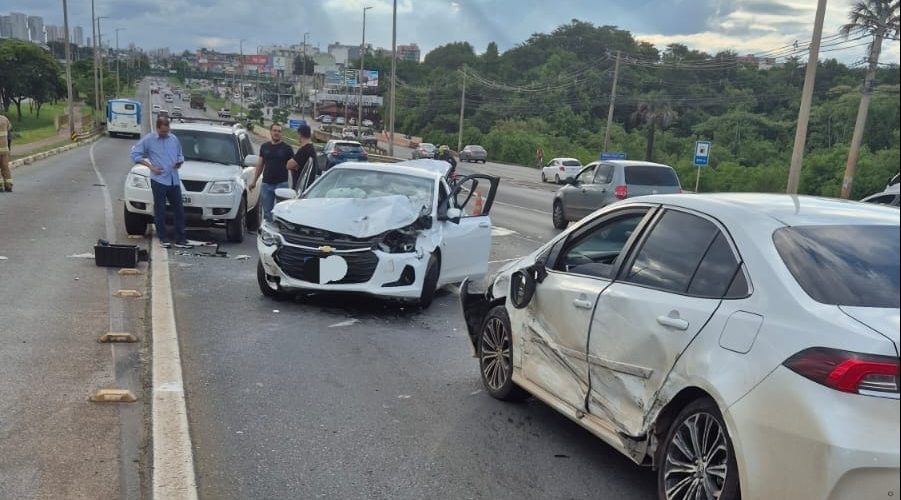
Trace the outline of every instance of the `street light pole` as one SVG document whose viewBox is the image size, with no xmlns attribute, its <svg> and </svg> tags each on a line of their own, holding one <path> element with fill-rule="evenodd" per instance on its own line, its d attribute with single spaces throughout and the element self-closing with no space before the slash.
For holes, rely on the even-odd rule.
<svg viewBox="0 0 901 500">
<path fill-rule="evenodd" d="M 99 47 L 98 58 L 99 56 L 99 66 L 98 64 L 99 80 L 100 98 L 101 104 L 105 97 L 103 75 L 103 68 L 104 64 L 103 57 L 102 34 L 100 21 L 103 19 L 109 19 L 109 16 L 101 16 L 97 18 L 97 35 Z"/>
<path fill-rule="evenodd" d="M 363 21 L 362 38 L 360 60 L 360 72 L 358 77 L 359 95 L 357 129 L 358 133 L 356 137 L 360 138 L 363 116 L 363 77 L 365 53 L 365 43 L 366 21 L 366 12 L 373 7 L 363 7 Z"/>
<path fill-rule="evenodd" d="M 248 40 L 244 39 L 240 39 L 239 44 L 241 69 L 240 86 L 239 92 L 240 96 L 240 101 L 241 113 L 243 113 L 244 107 L 244 92 L 245 68 L 245 64 L 243 52 L 243 43 Z"/>
<path fill-rule="evenodd" d="M 116 36 L 116 93 L 117 97 L 120 97 L 120 73 L 119 50 L 119 32 L 127 28 L 115 28 Z"/>
<path fill-rule="evenodd" d="M 787 194 L 797 194 L 800 180 L 809 119 L 820 46 L 826 6 L 826 0 L 819 0 L 815 17 L 815 22 L 806 70 L 805 79 L 803 87 L 797 127 L 796 132 L 787 185 Z"/>
<path fill-rule="evenodd" d="M 75 132 L 74 123 L 73 86 L 72 82 L 70 45 L 69 30 L 68 15 L 67 0 L 63 0 L 64 22 L 65 59 L 66 65 L 67 98 L 68 112 L 68 123 L 70 135 Z"/>
<path fill-rule="evenodd" d="M 305 120 L 305 103 L 306 91 L 305 87 L 306 77 L 306 63 L 307 57 L 306 53 L 307 41 L 307 37 L 311 34 L 305 31 L 303 39 L 303 49 L 302 54 L 303 60 L 302 64 L 301 87 L 301 100 L 300 104 L 301 108 L 301 118 Z"/>
<path fill-rule="evenodd" d="M 93 76 L 94 84 L 94 98 L 95 120 L 100 111 L 99 80 L 98 77 L 98 57 L 97 34 L 97 30 L 95 12 L 95 4 L 94 0 L 91 0 L 92 33 Z"/>
<path fill-rule="evenodd" d="M 395 107 L 396 93 L 396 66 L 397 58 L 396 41 L 397 19 L 397 0 L 393 0 L 392 30 L 392 55 L 391 72 L 390 95 L 389 124 L 389 156 L 394 156 Z"/>
</svg>

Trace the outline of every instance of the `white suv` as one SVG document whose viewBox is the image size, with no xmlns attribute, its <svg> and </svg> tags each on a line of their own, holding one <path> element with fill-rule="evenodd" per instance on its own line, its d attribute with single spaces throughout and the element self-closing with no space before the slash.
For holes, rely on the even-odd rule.
<svg viewBox="0 0 901 500">
<path fill-rule="evenodd" d="M 224 224 L 229 242 L 242 242 L 248 229 L 256 230 L 259 225 L 259 187 L 249 191 L 248 186 L 252 182 L 256 163 L 258 159 L 246 129 L 238 125 L 232 126 L 202 123 L 173 123 L 170 130 L 180 141 L 186 161 L 179 170 L 184 205 L 186 226 L 202 227 Z M 124 193 L 125 202 L 124 215 L 125 224 L 128 234 L 140 235 L 146 233 L 147 225 L 153 222 L 153 197 L 150 185 L 150 172 L 147 166 L 135 164 L 126 179 Z"/>
</svg>

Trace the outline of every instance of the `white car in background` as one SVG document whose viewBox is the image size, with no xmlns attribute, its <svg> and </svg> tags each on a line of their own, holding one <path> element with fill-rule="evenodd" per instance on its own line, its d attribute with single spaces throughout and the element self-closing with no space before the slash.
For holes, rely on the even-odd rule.
<svg viewBox="0 0 901 500">
<path fill-rule="evenodd" d="M 255 153 L 247 130 L 239 125 L 230 126 L 202 123 L 172 123 L 171 132 L 180 140 L 185 160 L 179 171 L 187 227 L 225 226 L 227 239 L 231 242 L 242 242 L 248 229 L 255 230 L 260 222 L 259 200 L 260 188 L 248 189 L 253 177 L 258 157 Z M 153 195 L 151 189 L 149 168 L 141 164 L 135 164 L 126 179 L 124 193 L 124 218 L 127 234 L 143 235 L 153 220 Z"/>
<path fill-rule="evenodd" d="M 575 177 L 583 168 L 582 164 L 578 159 L 572 158 L 554 158 L 547 163 L 542 169 L 541 176 L 541 182 L 547 182 L 551 180 L 560 185 L 564 180 Z"/>
<path fill-rule="evenodd" d="M 899 212 L 896 208 L 801 196 L 754 194 L 656 195 L 621 201 L 589 216 L 529 255 L 502 268 L 486 293 L 470 292 L 469 281 L 461 285 L 461 301 L 486 392 L 508 401 L 534 395 L 636 462 L 657 468 L 658 499 L 859 499 L 898 498 L 900 473 L 901 407 L 899 400 Z"/>
<path fill-rule="evenodd" d="M 332 167 L 300 195 L 289 189 L 279 189 L 275 195 L 282 200 L 273 209 L 273 223 L 264 223 L 260 229 L 257 245 L 260 257 L 257 270 L 258 284 L 264 296 L 277 297 L 304 292 L 353 292 L 416 302 L 422 307 L 429 307 L 437 288 L 486 275 L 491 244 L 491 222 L 489 213 L 499 182 L 498 178 L 479 174 L 463 178 L 452 189 L 444 179 L 449 167 L 445 161 L 415 160 L 391 164 L 346 162 Z M 300 184 L 305 187 L 309 173 L 309 168 L 302 175 Z"/>
</svg>

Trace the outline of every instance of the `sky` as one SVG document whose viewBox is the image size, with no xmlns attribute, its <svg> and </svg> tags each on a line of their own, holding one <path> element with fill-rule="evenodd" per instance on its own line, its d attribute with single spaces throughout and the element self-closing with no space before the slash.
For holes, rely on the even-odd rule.
<svg viewBox="0 0 901 500">
<path fill-rule="evenodd" d="M 795 42 L 809 43 L 817 1 L 813 0 L 447 0 L 398 0 L 397 44 L 418 43 L 424 55 L 436 46 L 455 41 L 469 41 L 479 53 L 493 40 L 504 52 L 536 33 L 549 32 L 573 19 L 627 29 L 637 38 L 661 47 L 676 42 L 711 53 L 727 49 L 743 53 L 759 53 Z M 97 15 L 110 17 L 101 21 L 103 36 L 112 41 L 115 28 L 120 28 L 120 48 L 132 42 L 146 50 L 167 47 L 176 52 L 201 48 L 238 52 L 241 38 L 245 53 L 254 53 L 259 45 L 299 43 L 308 31 L 310 43 L 326 50 L 328 43 L 360 44 L 364 5 L 373 7 L 367 12 L 366 41 L 376 47 L 391 47 L 392 0 L 94 0 Z M 61 0 L 0 0 L 0 15 L 14 11 L 43 16 L 45 24 L 62 24 Z M 828 0 L 823 36 L 836 33 L 846 20 L 853 0 Z M 90 36 L 91 0 L 68 0 L 70 25 L 83 25 L 86 37 Z M 858 62 L 865 54 L 866 46 L 822 53 L 821 58 L 835 58 L 847 63 Z M 888 42 L 881 58 L 882 63 L 900 62 L 899 42 Z"/>
</svg>

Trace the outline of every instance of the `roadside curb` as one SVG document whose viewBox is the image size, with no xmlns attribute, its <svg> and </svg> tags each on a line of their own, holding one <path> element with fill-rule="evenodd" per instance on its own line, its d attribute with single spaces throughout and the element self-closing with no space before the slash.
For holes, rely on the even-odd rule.
<svg viewBox="0 0 901 500">
<path fill-rule="evenodd" d="M 33 154 L 10 162 L 10 169 L 14 169 L 21 166 L 30 164 L 35 161 L 43 159 L 63 153 L 79 147 L 87 145 L 97 141 L 106 134 L 96 133 L 86 138 L 82 139 L 77 142 L 58 147 L 51 150 Z"/>
<path fill-rule="evenodd" d="M 187 413 L 178 338 L 170 278 L 168 251 L 159 247 L 159 241 L 154 237 L 151 259 L 152 264 L 151 287 L 152 298 L 151 307 L 152 335 L 152 458 L 152 498 L 162 500 L 196 500 L 198 495 Z"/>
</svg>

